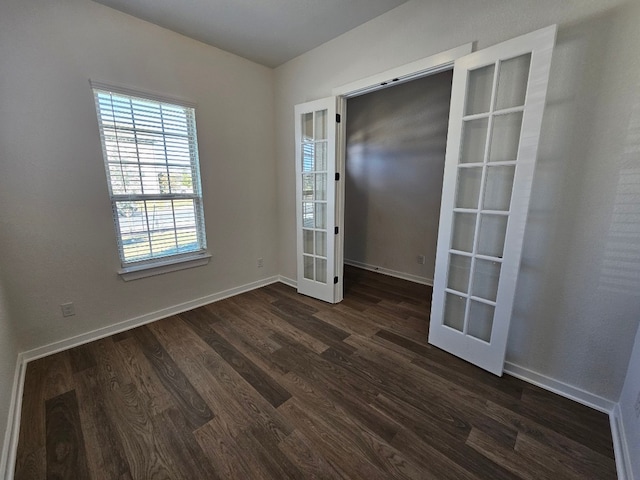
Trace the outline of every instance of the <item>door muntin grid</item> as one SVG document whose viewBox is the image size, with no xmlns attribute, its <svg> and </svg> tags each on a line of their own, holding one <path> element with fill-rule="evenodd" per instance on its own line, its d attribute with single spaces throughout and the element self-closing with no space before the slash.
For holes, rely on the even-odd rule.
<svg viewBox="0 0 640 480">
<path fill-rule="evenodd" d="M 458 332 L 490 344 L 505 246 L 505 241 L 517 164 L 531 55 L 527 53 L 507 60 L 502 60 L 470 70 L 468 74 L 466 106 L 463 117 L 462 134 L 458 159 L 455 194 L 445 290 L 443 325 Z"/>
<path fill-rule="evenodd" d="M 328 109 L 324 109 L 301 114 L 301 157 L 297 160 L 301 162 L 302 202 L 302 217 L 301 221 L 302 231 L 303 279 L 325 284 L 328 282 L 327 268 L 328 216 L 328 189 L 329 185 L 327 156 L 328 150 Z"/>
</svg>

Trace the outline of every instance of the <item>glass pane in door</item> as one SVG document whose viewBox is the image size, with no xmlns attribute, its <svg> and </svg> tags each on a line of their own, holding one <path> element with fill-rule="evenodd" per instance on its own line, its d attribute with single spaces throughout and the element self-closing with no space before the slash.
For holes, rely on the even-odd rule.
<svg viewBox="0 0 640 480">
<path fill-rule="evenodd" d="M 301 158 L 302 166 L 302 172 L 310 172 L 314 170 L 314 143 L 304 143 L 302 146 L 302 160 Z"/>
<path fill-rule="evenodd" d="M 523 113 L 521 112 L 493 116 L 493 123 L 490 148 L 489 162 L 504 161 L 515 161 L 517 157 Z"/>
<path fill-rule="evenodd" d="M 321 231 L 317 231 L 319 232 L 316 232 L 316 248 L 315 252 L 317 255 L 325 257 L 326 255 L 326 243 L 327 245 L 326 233 Z"/>
<path fill-rule="evenodd" d="M 473 278 L 473 284 L 471 289 L 471 293 L 473 296 L 483 298 L 492 301 L 496 301 L 501 267 L 501 263 L 497 261 L 493 261 L 479 258 L 475 260 Z"/>
<path fill-rule="evenodd" d="M 327 200 L 327 174 L 315 174 L 315 200 Z"/>
<path fill-rule="evenodd" d="M 445 299 L 444 319 L 443 324 L 458 331 L 462 332 L 464 328 L 464 323 L 466 304 L 466 298 L 462 296 L 457 295 L 447 292 Z"/>
<path fill-rule="evenodd" d="M 314 136 L 313 135 L 313 113 L 306 113 L 302 115 L 302 141 L 305 142 L 313 140 Z"/>
<path fill-rule="evenodd" d="M 485 215 L 481 215 L 478 237 L 478 243 L 477 252 L 478 254 L 502 258 L 504 249 L 508 217 L 504 215 Z"/>
<path fill-rule="evenodd" d="M 459 168 L 457 183 L 456 202 L 455 206 L 458 208 L 462 208 L 477 209 L 482 176 L 483 167 L 473 167 L 469 168 Z"/>
<path fill-rule="evenodd" d="M 493 64 L 470 71 L 468 79 L 467 104 L 465 114 L 470 115 L 489 112 L 492 93 L 494 72 L 495 66 Z"/>
<path fill-rule="evenodd" d="M 530 66 L 531 53 L 524 55 L 500 62 L 496 103 L 496 110 L 520 106 L 524 106 Z"/>
<path fill-rule="evenodd" d="M 470 304 L 469 313 L 467 334 L 486 342 L 490 342 L 493 323 L 494 309 L 494 306 L 472 300 L 470 300 Z"/>
<path fill-rule="evenodd" d="M 463 135 L 460 156 L 460 163 L 482 163 L 484 159 L 484 153 L 487 136 L 488 124 L 488 118 L 482 118 L 478 119 L 464 121 L 462 133 Z"/>
<path fill-rule="evenodd" d="M 315 280 L 322 283 L 326 283 L 327 279 L 327 270 L 326 259 L 316 258 L 316 275 Z"/>
<path fill-rule="evenodd" d="M 314 254 L 314 231 L 305 229 L 303 231 L 303 252 L 306 254 Z"/>
<path fill-rule="evenodd" d="M 447 285 L 450 289 L 467 294 L 471 267 L 471 257 L 453 254 L 450 255 L 449 272 Z"/>
<path fill-rule="evenodd" d="M 327 110 L 315 111 L 315 140 L 322 140 L 327 138 Z"/>
<path fill-rule="evenodd" d="M 315 146 L 315 171 L 327 171 L 327 142 L 318 142 Z"/>
<path fill-rule="evenodd" d="M 304 278 L 313 280 L 314 278 L 314 260 L 312 256 L 304 255 Z"/>
<path fill-rule="evenodd" d="M 475 232 L 476 214 L 472 213 L 465 213 L 455 212 L 453 215 L 453 227 L 451 248 L 458 251 L 472 252 Z"/>
<path fill-rule="evenodd" d="M 486 182 L 482 208 L 485 210 L 509 211 L 513 186 L 513 182 L 515 173 L 515 166 L 510 165 L 508 166 L 487 166 Z"/>
</svg>

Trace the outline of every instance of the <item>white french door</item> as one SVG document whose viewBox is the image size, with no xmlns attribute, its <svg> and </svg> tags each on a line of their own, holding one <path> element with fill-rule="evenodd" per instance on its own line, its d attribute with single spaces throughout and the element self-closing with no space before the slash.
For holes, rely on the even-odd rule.
<svg viewBox="0 0 640 480">
<path fill-rule="evenodd" d="M 497 375 L 502 375 L 509 326 L 512 312 L 544 106 L 556 28 L 552 26 L 473 53 L 455 61 L 436 260 L 429 337 L 430 343 Z"/>
<path fill-rule="evenodd" d="M 296 220 L 297 242 L 297 287 L 299 293 L 314 297 L 333 304 L 342 299 L 341 284 L 336 273 L 336 159 L 336 97 L 331 97 L 295 106 L 296 178 Z"/>
</svg>

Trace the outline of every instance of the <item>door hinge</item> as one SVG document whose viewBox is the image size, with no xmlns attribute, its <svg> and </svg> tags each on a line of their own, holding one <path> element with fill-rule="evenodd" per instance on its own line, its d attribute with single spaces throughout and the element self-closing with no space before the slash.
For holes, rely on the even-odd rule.
<svg viewBox="0 0 640 480">
<path fill-rule="evenodd" d="M 341 115 L 337 113 L 336 114 L 336 123 L 341 123 Z"/>
<path fill-rule="evenodd" d="M 334 279 L 334 284 L 337 284 L 338 282 L 338 276 L 335 276 Z"/>
<path fill-rule="evenodd" d="M 340 180 L 340 174 L 341 173 L 337 172 L 335 174 L 335 180 L 338 181 Z"/>
<path fill-rule="evenodd" d="M 339 232 L 339 228 L 337 225 L 334 230 L 334 233 L 337 235 Z"/>
</svg>

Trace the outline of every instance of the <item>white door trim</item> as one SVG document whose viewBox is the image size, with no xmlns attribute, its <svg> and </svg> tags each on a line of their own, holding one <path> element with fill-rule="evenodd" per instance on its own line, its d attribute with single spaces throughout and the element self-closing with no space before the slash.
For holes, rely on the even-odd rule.
<svg viewBox="0 0 640 480">
<path fill-rule="evenodd" d="M 473 43 L 468 43 L 443 52 L 423 58 L 407 64 L 397 67 L 339 86 L 332 89 L 332 95 L 346 98 L 350 98 L 381 89 L 390 87 L 449 69 L 453 67 L 453 62 L 457 59 L 469 54 L 473 51 Z"/>
</svg>

